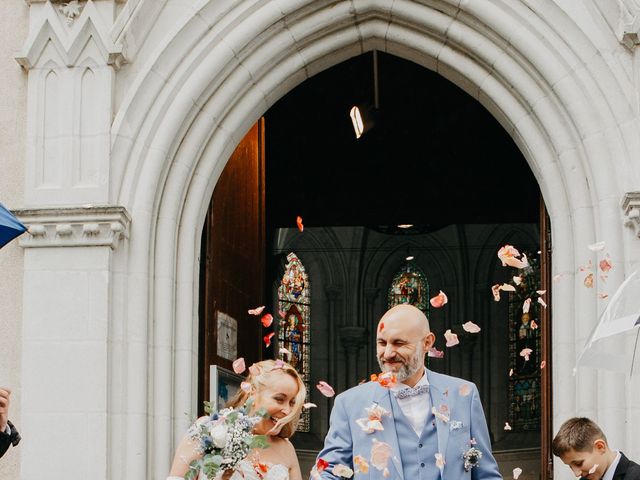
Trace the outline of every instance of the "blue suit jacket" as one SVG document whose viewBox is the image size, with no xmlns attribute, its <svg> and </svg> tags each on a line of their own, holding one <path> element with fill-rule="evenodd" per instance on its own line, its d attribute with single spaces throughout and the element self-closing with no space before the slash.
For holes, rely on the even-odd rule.
<svg viewBox="0 0 640 480">
<path fill-rule="evenodd" d="M 431 405 L 444 412 L 448 411 L 449 421 L 436 420 L 438 451 L 443 454 L 446 463 L 440 474 L 443 480 L 468 479 L 481 480 L 502 479 L 492 453 L 488 429 L 476 386 L 471 382 L 427 370 L 427 377 L 430 387 Z M 400 448 L 415 448 L 415 442 L 405 439 L 398 439 L 391 405 L 390 391 L 375 382 L 369 382 L 347 390 L 336 397 L 324 446 L 318 457 L 330 463 L 329 467 L 321 473 L 323 479 L 339 480 L 330 472 L 335 465 L 342 464 L 354 469 L 353 456 L 360 455 L 369 461 L 373 439 L 389 444 L 394 452 L 387 466 L 390 474 L 386 480 L 404 479 Z M 367 416 L 365 408 L 377 404 L 391 413 L 382 420 L 383 430 L 368 434 L 355 421 Z M 476 466 L 465 472 L 463 454 L 471 448 L 472 439 L 476 440 L 474 447 L 482 451 L 482 457 Z M 383 479 L 383 472 L 371 466 L 366 477 Z M 356 474 L 360 478 L 366 475 Z"/>
</svg>

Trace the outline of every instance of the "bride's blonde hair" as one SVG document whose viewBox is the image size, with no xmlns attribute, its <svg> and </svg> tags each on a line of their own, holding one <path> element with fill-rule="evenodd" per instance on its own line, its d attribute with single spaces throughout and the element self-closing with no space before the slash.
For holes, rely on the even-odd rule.
<svg viewBox="0 0 640 480">
<path fill-rule="evenodd" d="M 285 416 L 276 423 L 274 430 L 280 428 L 278 436 L 284 438 L 290 438 L 295 432 L 306 397 L 306 388 L 300 376 L 293 366 L 285 362 L 272 360 L 266 360 L 255 363 L 250 367 L 248 375 L 244 381 L 252 386 L 249 392 L 241 388 L 236 395 L 227 402 L 226 406 L 236 408 L 242 406 L 250 399 L 260 394 L 264 387 L 273 382 L 268 379 L 274 375 L 279 374 L 289 375 L 295 380 L 298 386 L 298 392 L 295 397 L 293 406 L 289 415 Z"/>
</svg>

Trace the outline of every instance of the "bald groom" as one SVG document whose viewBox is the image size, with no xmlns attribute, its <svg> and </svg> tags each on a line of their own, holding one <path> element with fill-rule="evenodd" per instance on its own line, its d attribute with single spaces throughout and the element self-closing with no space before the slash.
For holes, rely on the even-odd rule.
<svg viewBox="0 0 640 480">
<path fill-rule="evenodd" d="M 331 471 L 337 465 L 345 465 L 372 478 L 417 480 L 502 479 L 492 453 L 488 429 L 476 386 L 465 380 L 432 372 L 424 367 L 425 356 L 436 340 L 430 329 L 428 319 L 420 310 L 410 305 L 399 305 L 387 311 L 377 326 L 377 358 L 382 372 L 393 372 L 398 382 L 388 389 L 373 381 L 351 388 L 336 397 L 324 446 L 318 457 L 330 464 L 321 473 L 322 478 L 334 480 L 340 478 Z M 381 412 L 381 430 L 366 422 L 372 412 Z M 389 451 L 391 455 L 386 462 L 380 452 Z"/>
</svg>

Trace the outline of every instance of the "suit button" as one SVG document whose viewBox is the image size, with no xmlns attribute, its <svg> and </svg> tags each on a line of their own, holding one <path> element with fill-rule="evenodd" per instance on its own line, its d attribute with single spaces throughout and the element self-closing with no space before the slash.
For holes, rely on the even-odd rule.
<svg viewBox="0 0 640 480">
<path fill-rule="evenodd" d="M 424 468 L 425 467 L 425 463 L 421 463 L 420 466 Z"/>
<path fill-rule="evenodd" d="M 420 448 L 424 447 L 423 446 L 423 444 L 421 443 L 417 446 Z"/>
</svg>

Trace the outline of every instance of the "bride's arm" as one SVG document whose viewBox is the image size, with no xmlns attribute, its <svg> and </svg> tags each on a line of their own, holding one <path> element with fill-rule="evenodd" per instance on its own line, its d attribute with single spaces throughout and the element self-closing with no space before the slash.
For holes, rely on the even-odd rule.
<svg viewBox="0 0 640 480">
<path fill-rule="evenodd" d="M 197 450 L 198 444 L 190 439 L 189 437 L 185 436 L 178 446 L 173 460 L 169 476 L 172 477 L 182 478 L 189 471 L 189 465 L 192 461 L 201 457 L 201 455 Z"/>
<path fill-rule="evenodd" d="M 289 480 L 302 480 L 302 477 L 299 463 L 295 449 L 291 443 L 287 439 L 287 446 L 288 444 L 287 453 L 287 462 L 289 466 Z"/>
</svg>

